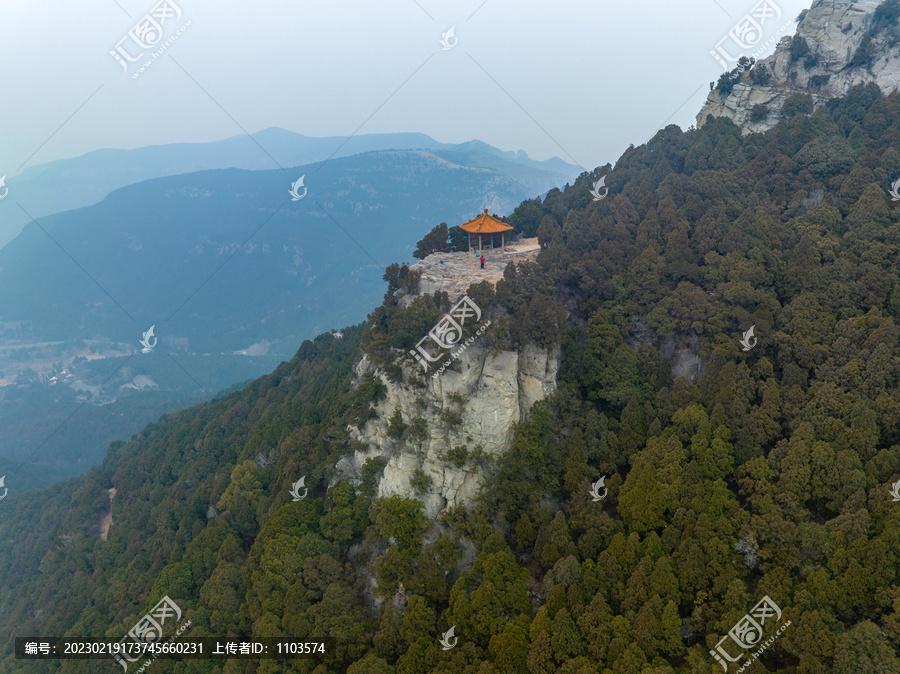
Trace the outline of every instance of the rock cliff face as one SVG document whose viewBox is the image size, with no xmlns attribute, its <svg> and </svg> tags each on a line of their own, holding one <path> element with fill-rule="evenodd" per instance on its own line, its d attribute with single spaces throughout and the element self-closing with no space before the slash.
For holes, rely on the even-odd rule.
<svg viewBox="0 0 900 674">
<path fill-rule="evenodd" d="M 435 378 L 404 366 L 402 384 L 392 382 L 365 358 L 357 366 L 357 377 L 372 369 L 386 386 L 387 395 L 376 408 L 377 417 L 360 428 L 351 428 L 351 438 L 359 445 L 355 451 L 338 462 L 334 482 L 344 479 L 359 485 L 363 477 L 362 469 L 367 459 L 380 457 L 385 464 L 378 486 L 377 496 L 384 497 L 398 494 L 417 497 L 424 502 L 426 515 L 431 519 L 447 508 L 467 502 L 475 496 L 484 470 L 488 469 L 492 460 L 510 447 L 513 423 L 524 419 L 533 404 L 547 396 L 555 387 L 559 361 L 558 349 L 551 352 L 534 348 L 524 348 L 521 352 L 503 351 L 493 353 L 476 342 L 460 355 L 452 368 Z M 401 433 L 389 433 L 391 419 L 398 411 L 407 429 Z M 461 446 L 468 448 L 469 458 L 462 455 L 448 456 L 448 451 Z"/>
<path fill-rule="evenodd" d="M 767 84 L 754 84 L 749 73 L 744 73 L 728 95 L 713 90 L 697 117 L 698 128 L 704 123 L 708 115 L 730 118 L 747 133 L 764 131 L 776 125 L 787 97 L 796 94 L 812 95 L 814 105 L 819 106 L 831 98 L 844 96 L 854 85 L 874 82 L 887 94 L 898 89 L 900 73 L 900 27 L 888 3 L 877 0 L 815 0 L 810 9 L 801 15 L 796 34 L 805 41 L 792 48 L 792 37 L 783 38 L 772 55 L 759 61 L 755 67 L 765 66 L 771 77 Z M 766 106 L 768 115 L 762 118 L 750 114 L 756 105 Z"/>
<path fill-rule="evenodd" d="M 664 338 L 655 338 L 651 337 L 645 318 L 641 316 L 632 316 L 632 326 L 626 341 L 629 347 L 636 351 L 643 345 L 648 345 L 658 349 L 662 357 L 669 359 L 672 364 L 672 373 L 673 379 L 683 375 L 691 385 L 699 380 L 703 373 L 706 361 L 700 354 L 702 344 L 698 336 L 692 332 L 688 334 L 677 334 Z"/>
</svg>

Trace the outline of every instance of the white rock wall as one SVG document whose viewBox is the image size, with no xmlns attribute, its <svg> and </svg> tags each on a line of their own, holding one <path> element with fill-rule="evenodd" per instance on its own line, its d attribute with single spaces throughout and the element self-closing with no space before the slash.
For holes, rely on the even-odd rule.
<svg viewBox="0 0 900 674">
<path fill-rule="evenodd" d="M 797 27 L 797 33 L 805 39 L 818 62 L 809 70 L 800 62 L 790 63 L 790 37 L 783 38 L 772 55 L 761 60 L 773 76 L 769 85 L 763 86 L 738 83 L 727 97 L 716 91 L 711 92 L 697 117 L 697 127 L 702 126 L 708 115 L 731 118 L 746 133 L 764 131 L 775 126 L 779 120 L 779 113 L 786 99 L 793 94 L 809 93 L 818 107 L 831 98 L 844 96 L 854 85 L 875 82 L 887 94 L 900 88 L 900 46 L 889 47 L 887 35 L 880 33 L 873 41 L 875 60 L 870 67 L 847 67 L 869 29 L 873 13 L 883 0 L 816 0 Z M 749 118 L 752 106 L 765 103 L 770 109 L 770 117 L 760 122 L 751 122 Z M 813 88 L 810 83 L 813 76 L 829 76 L 828 82 L 820 88 Z"/>
<path fill-rule="evenodd" d="M 469 462 L 460 469 L 442 458 L 447 450 L 458 445 L 466 445 L 470 451 L 480 444 L 485 453 L 493 457 L 499 456 L 510 447 L 513 423 L 524 419 L 534 403 L 544 398 L 555 388 L 559 362 L 558 348 L 552 352 L 530 347 L 519 352 L 507 351 L 492 353 L 476 341 L 460 357 L 454 366 L 435 379 L 419 370 L 404 369 L 405 380 L 416 376 L 426 383 L 426 387 L 394 384 L 377 369 L 376 374 L 387 387 L 387 395 L 376 408 L 377 418 L 370 421 L 361 429 L 351 428 L 351 437 L 363 446 L 339 461 L 334 481 L 347 480 L 358 484 L 362 478 L 362 468 L 367 459 L 380 456 L 388 460 L 376 492 L 380 498 L 397 494 L 422 499 L 428 517 L 433 518 L 447 508 L 469 502 L 476 495 L 485 466 Z M 389 421 L 396 409 L 400 410 L 404 423 L 410 424 L 415 417 L 424 418 L 429 436 L 421 443 L 405 434 L 400 441 L 387 436 Z M 425 494 L 417 495 L 409 482 L 418 468 L 432 479 L 432 484 Z M 462 424 L 451 428 L 440 416 L 447 410 L 461 414 Z M 364 357 L 357 369 L 359 376 L 373 367 Z M 464 400 L 461 406 L 451 398 L 454 393 Z"/>
</svg>

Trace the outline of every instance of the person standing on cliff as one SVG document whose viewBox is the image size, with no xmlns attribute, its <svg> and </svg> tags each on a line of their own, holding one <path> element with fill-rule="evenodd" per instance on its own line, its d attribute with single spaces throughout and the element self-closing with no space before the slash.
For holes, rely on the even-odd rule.
<svg viewBox="0 0 900 674">
<path fill-rule="evenodd" d="M 480 268 L 483 269 L 484 269 L 485 259 L 483 255 L 480 258 Z"/>
</svg>

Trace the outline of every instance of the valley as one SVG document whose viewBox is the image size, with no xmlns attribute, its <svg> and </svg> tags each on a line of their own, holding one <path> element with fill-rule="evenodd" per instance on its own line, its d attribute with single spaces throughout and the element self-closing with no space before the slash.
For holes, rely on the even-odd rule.
<svg viewBox="0 0 900 674">
<path fill-rule="evenodd" d="M 509 209 L 533 189 L 550 187 L 563 176 L 546 168 L 565 168 L 560 161 L 535 162 L 476 142 L 451 147 L 415 135 L 358 138 L 355 147 L 422 143 L 434 150 L 381 151 L 335 157 L 321 173 L 312 165 L 295 168 L 295 174 L 314 175 L 308 199 L 291 202 L 283 172 L 222 170 L 163 177 L 114 190 L 96 205 L 40 218 L 0 250 L 0 281 L 9 291 L 0 294 L 0 426 L 7 430 L 0 442 L 0 475 L 23 470 L 16 488 L 28 490 L 83 473 L 101 460 L 110 441 L 127 439 L 155 417 L 208 399 L 220 391 L 265 374 L 294 352 L 296 344 L 327 329 L 361 321 L 381 293 L 377 285 L 383 271 L 373 260 L 409 256 L 414 240 L 433 226 L 438 217 L 464 218 L 486 203 Z M 65 165 L 66 176 L 97 159 L 87 156 L 33 173 L 44 179 L 30 183 L 36 190 Z M 154 149 L 155 155 L 176 157 L 216 150 L 202 146 Z M 331 141 L 298 137 L 298 149 L 315 145 L 320 155 Z M 148 149 L 119 153 L 116 162 L 141 162 Z M 153 325 L 152 352 L 142 353 L 142 334 Z M 365 194 L 366 208 L 346 198 L 356 193 Z M 109 172 L 112 181 L 128 172 Z"/>
</svg>

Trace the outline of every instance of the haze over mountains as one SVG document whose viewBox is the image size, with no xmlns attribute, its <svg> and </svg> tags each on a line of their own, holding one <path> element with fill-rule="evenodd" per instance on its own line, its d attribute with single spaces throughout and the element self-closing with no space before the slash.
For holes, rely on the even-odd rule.
<svg viewBox="0 0 900 674">
<path fill-rule="evenodd" d="M 0 283 L 11 289 L 0 297 L 0 321 L 19 323 L 22 340 L 43 341 L 101 336 L 135 345 L 140 332 L 153 325 L 162 341 L 179 340 L 179 350 L 223 352 L 247 348 L 258 341 L 287 342 L 280 352 L 290 355 L 298 341 L 331 327 L 357 322 L 380 296 L 377 285 L 387 261 L 408 258 L 416 239 L 442 220 L 458 225 L 486 207 L 500 212 L 554 184 L 561 176 L 515 164 L 479 149 L 446 152 L 387 150 L 334 159 L 323 164 L 261 171 L 226 169 L 159 178 L 116 190 L 97 205 L 39 219 L 0 251 Z M 292 181 L 305 175 L 306 197 L 294 202 L 289 193 Z M 506 169 L 484 168 L 487 162 Z"/>
<path fill-rule="evenodd" d="M 270 128 L 251 135 L 242 135 L 207 143 L 178 143 L 129 149 L 101 149 L 77 157 L 55 161 L 25 169 L 21 175 L 6 177 L 12 198 L 0 204 L 0 247 L 16 236 L 30 218 L 12 202 L 18 202 L 31 216 L 36 218 L 97 203 L 115 189 L 153 178 L 213 169 L 235 168 L 258 170 L 297 166 L 378 150 L 430 150 L 455 163 L 494 169 L 520 183 L 530 195 L 542 194 L 554 186 L 561 186 L 578 175 L 580 169 L 557 158 L 539 161 L 529 159 L 524 152 L 506 152 L 477 140 L 459 144 L 441 143 L 422 133 L 364 134 L 351 137 L 311 137 L 278 128 Z"/>
<path fill-rule="evenodd" d="M 319 163 L 271 169 L 272 160 L 246 136 L 208 144 L 175 145 L 127 151 L 105 150 L 25 172 L 30 181 L 10 181 L 10 196 L 0 208 L 33 211 L 102 198 L 99 203 L 36 219 L 0 251 L 0 419 L 8 431 L 0 445 L 0 474 L 18 469 L 21 486 L 36 487 L 76 474 L 100 460 L 110 440 L 126 438 L 158 415 L 209 397 L 218 390 L 268 372 L 295 351 L 298 343 L 328 329 L 360 322 L 382 297 L 381 277 L 388 262 L 409 258 L 416 240 L 443 219 L 458 225 L 487 207 L 500 213 L 567 181 L 578 169 L 558 160 L 535 162 L 520 153 L 505 153 L 478 141 L 448 146 L 421 134 L 390 134 L 343 139 L 314 139 L 273 128 L 254 137 L 283 165 L 300 156 Z M 140 337 L 153 325 L 156 344 L 152 353 L 141 353 Z M 290 185 L 304 175 L 303 199 L 292 201 Z M 223 168 L 184 173 L 194 168 L 239 164 L 256 169 Z M 163 176 L 120 187 L 124 181 L 155 175 Z M 74 414 L 83 403 L 91 406 L 90 414 Z M 367 153 L 339 156 L 363 148 Z"/>
</svg>

